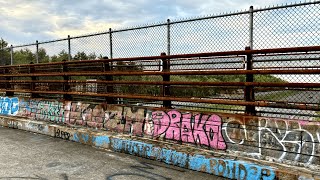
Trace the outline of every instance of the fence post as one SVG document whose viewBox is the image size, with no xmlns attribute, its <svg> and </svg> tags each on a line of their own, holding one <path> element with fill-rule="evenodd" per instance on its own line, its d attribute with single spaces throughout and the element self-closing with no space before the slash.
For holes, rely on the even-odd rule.
<svg viewBox="0 0 320 180">
<path fill-rule="evenodd" d="M 161 56 L 164 56 L 164 58 L 162 58 L 162 72 L 169 72 L 170 70 L 170 59 L 166 59 L 166 57 L 165 59 L 166 53 L 162 52 L 164 53 L 161 53 Z M 162 85 L 162 95 L 163 97 L 170 96 L 170 85 Z M 164 100 L 163 103 L 163 107 L 167 108 L 171 108 L 171 101 L 167 100 Z M 162 75 L 163 81 L 166 82 L 170 81 L 170 75 Z"/>
<path fill-rule="evenodd" d="M 31 86 L 30 88 L 32 92 L 31 95 L 32 98 L 38 98 L 39 96 L 39 94 L 37 93 L 33 93 L 34 90 L 35 92 L 36 88 L 35 88 L 36 86 L 34 81 L 38 80 L 37 79 L 37 77 L 35 76 L 31 76 L 31 80 L 32 80 Z M 35 67 L 33 66 L 29 66 L 29 71 L 30 75 L 31 73 L 35 73 Z M 30 64 L 34 64 L 32 61 Z"/>
<path fill-rule="evenodd" d="M 250 21 L 249 27 L 250 25 L 249 30 L 249 45 L 252 51 L 253 47 L 253 6 L 250 6 L 249 11 L 250 19 L 249 23 Z"/>
<path fill-rule="evenodd" d="M 72 58 L 71 57 L 71 46 L 70 35 L 68 35 L 68 60 L 69 62 Z"/>
<path fill-rule="evenodd" d="M 64 75 L 63 76 L 64 81 L 68 81 L 63 83 L 65 84 L 64 85 L 63 88 L 64 92 L 69 92 L 70 88 L 70 86 L 68 80 L 69 82 L 70 78 L 71 77 Z M 68 67 L 66 61 L 67 60 L 63 60 L 63 65 L 62 63 L 63 67 L 63 73 L 68 72 Z M 72 96 L 68 94 L 63 94 L 64 101 L 65 100 L 72 100 Z"/>
<path fill-rule="evenodd" d="M 111 72 L 112 70 L 112 66 L 110 64 L 113 62 L 104 62 L 104 72 Z M 109 82 L 106 87 L 106 92 L 108 93 L 112 93 L 114 92 L 112 84 L 111 83 L 111 86 Z M 107 104 L 115 104 L 115 101 L 113 97 L 106 97 L 106 100 Z M 106 75 L 105 78 L 106 81 L 113 81 L 113 76 L 111 75 Z M 103 59 L 108 59 L 108 57 L 103 57 Z"/>
<path fill-rule="evenodd" d="M 12 90 L 10 82 L 12 79 L 12 77 L 6 77 L 5 80 L 6 78 L 6 82 L 5 86 L 6 90 L 5 96 L 14 96 L 14 92 L 10 91 L 7 91 L 7 90 L 11 89 Z M 6 67 L 5 70 L 5 74 L 9 74 L 10 73 L 9 68 L 11 67 Z M 7 63 L 6 65 L 8 65 Z"/>
<path fill-rule="evenodd" d="M 250 102 L 254 102 L 254 88 L 251 84 L 250 86 L 245 86 L 245 93 L 244 95 L 245 101 Z M 249 105 L 247 105 L 245 109 L 245 113 L 251 115 L 256 115 L 255 106 Z M 253 63 L 252 62 L 252 54 L 249 54 L 247 55 L 246 70 L 252 70 Z M 253 82 L 254 78 L 253 79 L 253 74 L 246 74 L 246 82 Z M 251 48 L 250 47 L 246 47 L 245 50 L 251 50 Z"/>
<path fill-rule="evenodd" d="M 39 62 L 39 54 L 38 56 L 39 51 L 39 47 L 38 40 L 36 40 L 36 64 L 40 63 Z"/>
<path fill-rule="evenodd" d="M 167 19 L 167 55 L 170 55 L 171 45 L 171 38 L 170 40 L 171 36 L 169 35 L 171 35 L 170 28 L 170 22 L 171 24 L 170 19 Z"/>
<path fill-rule="evenodd" d="M 13 45 L 11 45 L 10 48 L 10 61 L 11 59 L 10 64 L 13 65 Z"/>
<path fill-rule="evenodd" d="M 109 28 L 109 40 L 110 54 L 110 58 L 113 59 L 113 47 L 112 34 L 112 30 L 113 29 Z"/>
</svg>

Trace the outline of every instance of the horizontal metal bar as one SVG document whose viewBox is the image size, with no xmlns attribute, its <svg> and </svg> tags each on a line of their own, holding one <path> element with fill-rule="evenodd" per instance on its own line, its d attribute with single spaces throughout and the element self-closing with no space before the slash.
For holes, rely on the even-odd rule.
<svg viewBox="0 0 320 180">
<path fill-rule="evenodd" d="M 77 72 L 68 72 L 62 73 L 64 72 L 54 73 L 31 73 L 11 74 L 0 74 L 0 77 L 23 77 L 46 76 L 99 76 L 103 75 L 124 76 L 134 76 L 138 75 L 142 76 L 155 75 L 206 75 L 232 75 L 239 74 L 237 75 L 254 74 L 320 74 L 320 69 L 316 69 L 316 70 L 311 69 L 309 70 L 221 70 L 201 71 L 197 70 L 193 71 L 171 71 L 167 72 L 151 71 L 146 72 L 142 71 L 125 71 L 103 72 L 93 72 L 89 71 Z"/>
<path fill-rule="evenodd" d="M 270 7 L 255 9 L 252 11 L 255 12 L 266 11 L 278 9 L 288 8 L 295 7 L 304 6 L 308 5 L 319 4 L 320 2 L 320 1 L 316 1 L 302 2 L 300 0 L 300 3 L 295 3 L 283 5 Z"/>
<path fill-rule="evenodd" d="M 318 88 L 320 87 L 320 83 L 280 83 L 258 82 L 199 82 L 187 81 L 189 82 L 183 81 L 111 81 L 97 80 L 93 81 L 87 80 L 88 81 L 82 80 L 67 80 L 69 81 L 61 80 L 0 80 L 0 83 L 54 83 L 69 83 L 78 84 L 93 83 L 114 84 L 128 84 L 149 85 L 190 85 L 211 86 L 246 86 L 267 87 L 291 87 L 312 88 Z"/>
<path fill-rule="evenodd" d="M 143 26 L 140 26 L 128 28 L 122 29 L 114 30 L 110 31 L 113 33 L 122 32 L 134 30 L 137 30 L 150 28 L 163 26 L 167 26 L 167 23 L 160 23 L 156 24 Z"/>
<path fill-rule="evenodd" d="M 73 39 L 77 39 L 82 38 L 95 36 L 109 34 L 109 31 L 104 31 L 106 32 L 103 32 L 91 34 L 82 35 L 76 36 L 72 37 L 74 36 L 70 36 L 70 40 Z"/>
<path fill-rule="evenodd" d="M 306 58 L 290 59 L 286 58 L 288 59 L 266 59 L 258 60 L 254 60 L 255 63 L 260 62 L 266 62 L 264 63 L 271 62 L 284 62 L 299 61 L 315 61 L 313 60 L 318 61 L 320 60 L 320 57 L 316 57 L 318 58 Z"/>
<path fill-rule="evenodd" d="M 316 105 L 298 104 L 291 104 L 277 103 L 262 101 L 249 102 L 247 101 L 222 100 L 211 99 L 189 98 L 165 97 L 150 96 L 138 95 L 124 94 L 108 93 L 104 94 L 92 93 L 73 92 L 53 91 L 42 91 L 20 90 L 5 90 L 3 91 L 12 92 L 32 93 L 47 94 L 61 94 L 76 95 L 83 96 L 104 97 L 124 98 L 133 99 L 138 99 L 153 100 L 164 101 L 166 100 L 171 101 L 190 102 L 199 103 L 220 104 L 232 105 L 249 106 L 247 105 L 254 106 L 268 107 L 279 108 L 293 109 L 310 110 L 320 110 L 320 106 Z"/>
<path fill-rule="evenodd" d="M 46 41 L 38 42 L 39 46 L 41 44 L 45 44 L 57 42 L 62 41 L 69 40 L 67 38 L 63 38 L 61 39 L 52 40 Z M 21 45 L 13 46 L 13 48 L 18 48 L 31 46 L 35 46 L 38 44 L 36 43 L 32 43 L 28 44 L 25 44 Z"/>
<path fill-rule="evenodd" d="M 262 54 L 258 55 L 254 55 L 253 59 L 254 58 L 259 57 L 273 57 L 277 56 L 275 57 L 284 56 L 288 56 L 286 57 L 301 55 L 305 55 L 303 56 L 308 55 L 320 55 L 319 52 L 308 52 L 307 54 L 304 52 L 297 52 L 295 53 L 278 54 L 266 54 L 260 55 Z"/>
<path fill-rule="evenodd" d="M 244 68 L 240 66 L 232 68 L 225 67 L 227 68 L 220 68 L 222 67 L 216 68 L 217 67 L 212 68 L 214 67 L 208 68 L 199 68 L 197 69 L 189 67 L 191 68 L 183 68 L 179 69 L 181 68 L 174 69 L 174 67 L 172 67 L 171 72 L 178 71 L 198 71 L 211 70 L 215 69 L 213 70 L 243 70 Z"/>
<path fill-rule="evenodd" d="M 256 67 L 252 68 L 257 70 L 259 69 L 261 70 L 272 69 L 320 69 L 320 66 L 270 66 L 266 67 Z"/>
<path fill-rule="evenodd" d="M 257 112 L 261 113 L 276 114 L 289 116 L 288 115 L 300 116 L 311 117 L 309 116 L 314 117 L 320 117 L 319 115 L 315 115 L 314 113 L 314 115 L 310 114 L 302 114 L 289 112 L 285 112 L 269 111 L 257 111 Z M 306 121 L 308 120 L 303 120 Z M 313 121 L 308 121 L 311 122 Z"/>
<path fill-rule="evenodd" d="M 203 62 L 205 63 L 200 62 L 190 63 L 171 63 L 170 66 L 178 66 L 182 65 L 186 66 L 195 65 L 207 65 L 222 64 L 226 64 L 241 63 L 241 64 L 245 61 L 241 60 L 243 61 L 225 61 L 221 62 L 217 61 L 218 62 Z M 202 59 L 197 59 L 200 60 Z"/>
<path fill-rule="evenodd" d="M 205 17 L 195 18 L 183 20 L 174 21 L 173 19 L 170 23 L 171 24 L 176 24 L 190 22 L 202 20 L 211 19 L 226 17 L 232 16 L 245 14 L 249 14 L 249 11 L 247 10 L 245 11 L 231 13 L 227 13 L 218 15 L 209 16 Z"/>
</svg>

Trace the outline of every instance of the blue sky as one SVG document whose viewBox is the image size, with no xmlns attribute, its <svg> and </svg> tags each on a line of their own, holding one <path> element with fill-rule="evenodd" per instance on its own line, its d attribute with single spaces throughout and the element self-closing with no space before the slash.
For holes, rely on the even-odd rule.
<svg viewBox="0 0 320 180">
<path fill-rule="evenodd" d="M 73 36 L 97 32 L 105 31 L 111 28 L 116 29 L 157 22 L 162 22 L 169 18 L 174 19 L 187 18 L 212 14 L 215 14 L 248 9 L 251 4 L 256 8 L 279 4 L 292 3 L 296 1 L 288 0 L 217 0 L 158 0 L 158 1 L 144 0 L 77 0 L 0 0 L 0 17 L 1 21 L 0 32 L 0 36 L 11 44 L 16 45 L 29 43 L 33 43 L 37 40 L 42 41 L 60 38 L 65 38 L 69 35 Z"/>
</svg>

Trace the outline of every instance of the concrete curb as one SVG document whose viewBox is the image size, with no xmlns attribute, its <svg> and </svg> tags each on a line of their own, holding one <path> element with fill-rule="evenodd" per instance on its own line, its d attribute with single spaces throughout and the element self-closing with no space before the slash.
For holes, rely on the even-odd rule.
<svg viewBox="0 0 320 180">
<path fill-rule="evenodd" d="M 235 157 L 228 154 L 206 150 L 191 146 L 175 144 L 168 142 L 158 141 L 145 138 L 127 135 L 81 127 L 68 127 L 64 125 L 54 124 L 49 122 L 29 120 L 30 119 L 5 116 L 0 116 L 0 125 L 6 127 L 47 135 L 96 147 L 129 154 L 164 162 L 164 163 L 211 174 L 232 179 L 303 179 L 307 180 L 311 179 L 320 180 L 320 172 L 313 172 L 308 169 L 284 165 L 279 163 L 263 161 L 250 158 Z"/>
</svg>

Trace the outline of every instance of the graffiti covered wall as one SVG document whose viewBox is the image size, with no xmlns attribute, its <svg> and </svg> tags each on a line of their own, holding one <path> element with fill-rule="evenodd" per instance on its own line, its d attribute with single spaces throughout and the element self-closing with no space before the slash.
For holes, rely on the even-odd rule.
<svg viewBox="0 0 320 180">
<path fill-rule="evenodd" d="M 1 115 L 7 115 L 22 116 L 33 120 L 48 121 L 71 125 L 82 126 L 138 136 L 181 144 L 187 144 L 214 151 L 222 151 L 226 153 L 236 153 L 242 156 L 300 166 L 304 166 L 319 171 L 320 167 L 320 122 L 313 121 L 295 120 L 242 116 L 214 114 L 207 114 L 175 110 L 161 111 L 138 107 L 128 107 L 104 104 L 95 104 L 83 102 L 59 101 L 40 99 L 15 98 L 1 97 Z M 57 137 L 68 139 L 72 136 L 63 132 L 58 132 Z M 76 136 L 78 141 L 86 141 L 86 137 Z M 231 162 L 227 162 L 236 166 Z"/>
<path fill-rule="evenodd" d="M 3 115 L 16 115 L 18 113 L 19 107 L 19 99 L 16 97 L 0 97 L 0 114 Z"/>
</svg>

